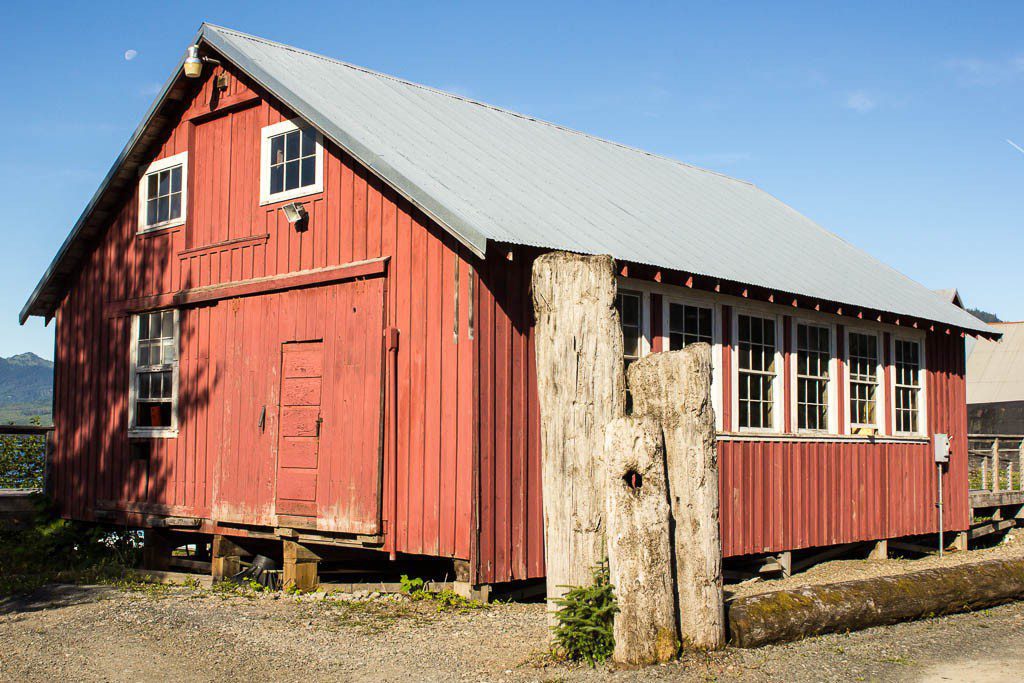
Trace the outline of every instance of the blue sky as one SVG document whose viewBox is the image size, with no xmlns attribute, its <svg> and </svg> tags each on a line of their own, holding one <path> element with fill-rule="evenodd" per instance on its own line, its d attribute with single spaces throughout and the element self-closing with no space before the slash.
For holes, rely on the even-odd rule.
<svg viewBox="0 0 1024 683">
<path fill-rule="evenodd" d="M 1005 319 L 1024 319 L 1024 211 L 1024 156 L 1005 140 L 1024 141 L 1024 3 L 577 3 L 517 3 L 491 7 L 478 3 L 306 3 L 227 2 L 20 4 L 6 9 L 5 58 L 0 63 L 3 88 L 0 122 L 8 135 L 0 155 L 0 357 L 29 350 L 52 359 L 52 332 L 38 318 L 19 328 L 16 314 L 203 19 L 506 107 L 755 182 L 821 224 L 931 288 L 958 286 L 968 304 L 996 312 Z"/>
</svg>

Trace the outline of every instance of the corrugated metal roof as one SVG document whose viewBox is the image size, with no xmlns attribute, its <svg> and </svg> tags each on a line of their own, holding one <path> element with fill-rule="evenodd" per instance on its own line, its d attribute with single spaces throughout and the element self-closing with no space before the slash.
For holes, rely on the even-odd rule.
<svg viewBox="0 0 1024 683">
<path fill-rule="evenodd" d="M 699 274 L 846 304 L 930 320 L 988 334 L 993 331 L 972 316 L 823 228 L 752 184 L 515 113 L 232 30 L 204 24 L 199 36 L 322 132 L 363 162 L 477 253 L 484 254 L 490 241 L 611 255 L 617 259 Z"/>
<path fill-rule="evenodd" d="M 991 327 L 1004 334 L 1001 341 L 994 341 L 983 339 L 976 340 L 967 362 L 967 404 L 995 403 L 1013 401 L 1024 401 L 1024 321 L 1015 323 L 992 323 Z"/>
</svg>

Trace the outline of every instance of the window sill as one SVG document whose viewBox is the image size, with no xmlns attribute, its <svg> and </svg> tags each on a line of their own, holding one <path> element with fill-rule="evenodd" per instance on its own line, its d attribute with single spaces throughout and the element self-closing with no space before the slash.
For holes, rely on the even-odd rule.
<svg viewBox="0 0 1024 683">
<path fill-rule="evenodd" d="M 775 441 L 798 442 L 831 442 L 854 443 L 903 443 L 926 444 L 930 442 L 930 437 L 919 435 L 880 435 L 872 436 L 819 433 L 820 434 L 798 433 L 800 434 L 773 432 L 718 432 L 717 437 L 718 441 Z"/>
<path fill-rule="evenodd" d="M 177 438 L 179 430 L 171 428 L 165 429 L 130 429 L 128 432 L 128 439 L 158 439 Z"/>
<path fill-rule="evenodd" d="M 291 201 L 300 198 L 323 193 L 323 188 L 322 183 L 318 183 L 312 186 L 304 187 L 260 198 L 260 206 L 263 207 Z"/>
<path fill-rule="evenodd" d="M 183 218 L 149 226 L 139 227 L 136 233 L 137 236 L 143 236 L 154 233 L 157 233 L 174 228 L 183 226 L 185 223 L 185 219 Z"/>
</svg>

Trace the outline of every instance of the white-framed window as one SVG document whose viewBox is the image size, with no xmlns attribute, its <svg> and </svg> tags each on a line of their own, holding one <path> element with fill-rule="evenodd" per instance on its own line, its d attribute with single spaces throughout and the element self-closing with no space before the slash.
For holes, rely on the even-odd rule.
<svg viewBox="0 0 1024 683">
<path fill-rule="evenodd" d="M 704 342 L 710 344 L 714 344 L 714 309 L 710 306 L 704 306 L 677 301 L 667 301 L 667 308 L 668 313 L 666 330 L 669 350 L 679 350 L 692 343 Z"/>
<path fill-rule="evenodd" d="M 925 424 L 924 377 L 924 359 L 923 344 L 917 340 L 894 336 L 891 350 L 893 362 L 892 374 L 893 378 L 892 392 L 893 398 L 893 429 L 896 434 L 905 435 L 921 435 L 926 433 Z"/>
<path fill-rule="evenodd" d="M 712 296 L 693 292 L 680 293 L 662 292 L 663 302 L 662 321 L 665 350 L 677 350 L 696 342 L 705 342 L 712 346 L 712 402 L 715 414 L 716 428 L 722 429 L 722 381 L 721 371 L 722 357 L 721 334 L 721 307 Z"/>
<path fill-rule="evenodd" d="M 881 382 L 882 377 L 881 346 L 878 333 L 872 331 L 848 330 L 846 337 L 846 379 L 849 413 L 849 431 L 854 434 L 861 429 L 874 429 L 880 432 L 882 425 L 880 404 L 882 399 Z"/>
<path fill-rule="evenodd" d="M 321 134 L 298 118 L 264 127 L 261 132 L 260 204 L 265 204 L 288 200 L 323 191 L 323 148 Z"/>
<path fill-rule="evenodd" d="M 137 314 L 132 317 L 132 333 L 129 399 L 129 435 L 143 437 L 160 437 L 175 436 L 177 431 L 178 373 L 179 318 L 177 310 L 163 310 Z"/>
<path fill-rule="evenodd" d="M 836 420 L 832 408 L 834 402 L 835 346 L 834 333 L 831 325 L 794 319 L 792 338 L 793 377 L 792 384 L 794 413 L 796 421 L 795 428 L 797 432 L 827 433 L 835 431 Z"/>
<path fill-rule="evenodd" d="M 735 314 L 733 326 L 735 367 L 734 374 L 734 411 L 737 427 L 742 431 L 779 431 L 783 393 L 780 383 L 782 360 L 780 350 L 780 324 L 777 316 L 765 316 L 739 310 Z"/>
<path fill-rule="evenodd" d="M 187 210 L 187 186 L 188 160 L 187 151 L 179 154 L 154 161 L 143 172 L 140 178 L 139 189 L 138 232 L 144 232 L 176 227 L 184 224 Z"/>
<path fill-rule="evenodd" d="M 624 363 L 627 370 L 630 364 L 645 354 L 644 341 L 644 295 L 640 292 L 620 290 L 616 295 L 615 305 L 619 315 L 623 338 L 623 353 Z"/>
</svg>

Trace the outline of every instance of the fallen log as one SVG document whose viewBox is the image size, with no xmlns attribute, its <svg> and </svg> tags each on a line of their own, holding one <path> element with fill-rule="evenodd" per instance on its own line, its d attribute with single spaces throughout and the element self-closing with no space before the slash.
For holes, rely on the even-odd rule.
<svg viewBox="0 0 1024 683">
<path fill-rule="evenodd" d="M 663 431 L 669 499 L 671 507 L 678 607 L 679 631 L 683 645 L 704 649 L 717 649 L 725 644 L 724 600 L 722 582 L 722 556 L 719 523 L 719 493 L 715 422 L 711 399 L 711 356 L 709 344 L 697 343 L 678 351 L 651 354 L 631 364 L 628 373 L 629 390 L 633 396 L 633 415 L 652 417 L 660 422 Z"/>
<path fill-rule="evenodd" d="M 1024 560 L 994 560 L 983 562 L 931 569 L 905 574 L 779 591 L 735 599 L 726 606 L 730 643 L 735 646 L 749 648 L 829 633 L 850 631 L 911 620 L 987 608 L 1024 598 Z"/>
<path fill-rule="evenodd" d="M 608 555 L 611 581 L 615 588 L 618 610 L 614 618 L 614 660 L 619 663 L 639 665 L 666 662 L 676 654 L 678 641 L 672 569 L 672 561 L 663 441 L 660 424 L 654 419 L 629 416 L 616 419 L 607 424 L 605 453 L 608 461 L 607 501 Z"/>
<path fill-rule="evenodd" d="M 554 251 L 536 258 L 532 273 L 532 292 L 536 322 L 534 330 L 537 384 L 540 411 L 542 496 L 544 503 L 544 532 L 549 615 L 556 609 L 550 600 L 564 596 L 568 586 L 581 586 L 590 584 L 594 567 L 605 559 L 606 547 L 604 514 L 606 474 L 603 453 L 605 424 L 625 413 L 625 382 L 623 368 L 623 342 L 618 315 L 614 307 L 617 287 L 613 260 L 608 256 L 586 256 Z"/>
</svg>

